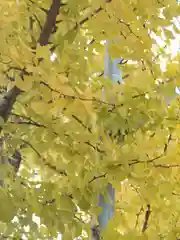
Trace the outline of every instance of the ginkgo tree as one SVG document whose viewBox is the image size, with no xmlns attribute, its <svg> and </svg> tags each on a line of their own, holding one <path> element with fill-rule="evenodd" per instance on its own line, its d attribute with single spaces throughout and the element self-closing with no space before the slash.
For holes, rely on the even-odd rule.
<svg viewBox="0 0 180 240">
<path fill-rule="evenodd" d="M 105 189 L 108 183 L 112 184 L 116 191 L 115 215 L 102 234 L 103 239 L 180 239 L 180 180 L 180 154 L 179 140 L 180 130 L 179 119 L 180 115 L 178 98 L 170 102 L 166 100 L 174 94 L 175 86 L 180 85 L 179 62 L 179 54 L 172 59 L 167 49 L 173 36 L 168 26 L 172 25 L 177 34 L 179 30 L 171 19 L 180 15 L 180 9 L 176 1 L 168 0 L 121 0 L 64 0 L 38 0 L 0 0 L 0 85 L 1 89 L 0 112 L 1 137 L 0 198 L 0 239 L 55 239 L 60 232 L 64 239 L 91 239 L 91 218 L 98 215 L 101 210 L 98 206 L 98 197 Z M 103 41 L 118 39 L 109 46 L 109 53 L 112 58 L 122 57 L 126 63 L 120 66 L 125 84 L 115 84 L 109 79 L 103 79 L 105 47 Z M 152 46 L 157 45 L 154 35 L 161 37 L 163 32 L 165 39 L 165 47 L 154 51 Z M 162 57 L 166 58 L 167 68 L 163 73 L 160 67 Z M 40 220 L 35 222 L 35 216 Z M 131 61 L 135 64 L 127 64 Z"/>
</svg>

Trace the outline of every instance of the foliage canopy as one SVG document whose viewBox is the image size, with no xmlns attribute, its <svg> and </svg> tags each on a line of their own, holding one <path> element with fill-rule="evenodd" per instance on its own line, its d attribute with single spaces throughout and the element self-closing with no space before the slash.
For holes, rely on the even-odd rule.
<svg viewBox="0 0 180 240">
<path fill-rule="evenodd" d="M 180 15 L 180 9 L 176 1 L 168 0 L 106 0 L 52 0 L 37 1 L 29 0 L 0 0 L 0 85 L 3 96 L 0 103 L 0 117 L 2 146 L 1 150 L 2 160 L 7 156 L 14 156 L 15 149 L 20 155 L 18 163 L 11 157 L 11 166 L 15 166 L 16 174 L 2 162 L 0 172 L 5 187 L 0 189 L 0 238 L 19 239 L 24 235 L 29 239 L 51 239 L 61 232 L 66 240 L 75 238 L 85 233 L 82 239 L 89 239 L 90 233 L 89 216 L 98 214 L 97 201 L 98 194 L 103 191 L 109 181 L 116 188 L 116 212 L 104 235 L 105 239 L 180 239 L 180 180 L 180 148 L 179 141 L 180 129 L 179 121 L 180 115 L 178 98 L 167 104 L 174 93 L 175 86 L 180 84 L 179 63 L 179 55 L 172 59 L 171 54 L 166 51 L 173 36 L 172 31 L 166 28 L 171 25 L 178 34 L 179 28 L 172 22 L 172 18 Z M 119 39 L 119 42 L 111 43 L 110 54 L 113 58 L 120 57 L 135 63 L 121 65 L 125 84 L 113 84 L 110 79 L 103 78 L 104 59 L 104 47 L 103 41 L 107 39 Z M 165 47 L 159 47 L 154 37 L 155 34 L 161 38 L 163 31 Z M 168 64 L 165 72 L 160 69 L 161 58 L 166 58 Z M 40 224 L 35 223 L 32 217 L 33 213 L 40 218 Z M 58 57 L 51 61 L 53 52 Z M 156 52 L 151 48 L 156 45 Z"/>
</svg>

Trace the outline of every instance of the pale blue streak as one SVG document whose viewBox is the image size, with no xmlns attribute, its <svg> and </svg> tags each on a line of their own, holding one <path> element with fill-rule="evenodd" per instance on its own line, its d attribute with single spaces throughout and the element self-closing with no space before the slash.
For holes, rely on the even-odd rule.
<svg viewBox="0 0 180 240">
<path fill-rule="evenodd" d="M 106 189 L 106 192 L 104 196 L 101 194 L 100 193 L 99 200 L 99 205 L 101 208 L 102 209 L 100 214 L 98 218 L 99 225 L 100 229 L 101 229 L 105 228 L 109 220 L 113 217 L 114 213 L 114 209 L 115 193 L 115 189 L 111 186 L 113 185 L 109 184 L 108 185 Z"/>
<path fill-rule="evenodd" d="M 106 189 L 105 195 L 101 194 L 100 193 L 99 200 L 99 205 L 101 208 L 101 212 L 98 218 L 98 219 L 100 230 L 106 227 L 108 223 L 109 220 L 113 217 L 114 213 L 115 193 L 115 189 L 111 186 L 113 185 L 109 183 Z M 108 41 L 106 41 L 105 56 L 104 70 L 104 74 L 105 78 L 110 78 L 113 82 L 117 83 L 117 82 L 121 83 L 122 81 L 122 73 L 118 66 L 119 62 L 120 62 L 121 58 L 111 59 L 111 58 L 108 51 L 110 42 Z"/>
<path fill-rule="evenodd" d="M 109 43 L 111 42 L 107 41 L 106 40 L 105 55 L 105 61 L 104 74 L 105 78 L 109 77 L 113 82 L 122 82 L 122 73 L 118 66 L 119 62 L 120 62 L 121 58 L 110 59 L 112 58 L 109 55 L 109 51 L 108 53 L 109 47 Z"/>
</svg>

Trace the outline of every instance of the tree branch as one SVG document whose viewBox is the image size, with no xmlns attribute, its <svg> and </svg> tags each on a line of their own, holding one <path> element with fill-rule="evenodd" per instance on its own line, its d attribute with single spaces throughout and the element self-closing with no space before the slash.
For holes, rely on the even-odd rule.
<svg viewBox="0 0 180 240">
<path fill-rule="evenodd" d="M 104 101 L 101 100 L 94 97 L 92 98 L 85 98 L 80 96 L 70 95 L 65 94 L 53 88 L 48 84 L 42 81 L 39 83 L 42 84 L 51 90 L 51 91 L 59 94 L 59 98 L 61 98 L 73 100 L 73 99 L 76 100 L 86 101 L 99 103 L 100 104 L 102 104 L 115 107 L 116 109 L 116 107 L 120 107 L 123 105 L 121 104 L 118 105 Z"/>
<path fill-rule="evenodd" d="M 106 177 L 106 173 L 103 174 L 98 176 L 95 176 L 88 182 L 89 184 L 96 180 L 101 178 L 105 178 Z"/>
<path fill-rule="evenodd" d="M 137 228 L 139 222 L 139 218 L 143 211 L 144 211 L 143 207 L 142 205 L 139 211 L 136 215 L 136 219 L 135 228 Z"/>
<path fill-rule="evenodd" d="M 94 226 L 91 228 L 92 236 L 92 240 L 100 240 L 101 239 L 100 235 L 100 231 L 98 226 Z"/>
<path fill-rule="evenodd" d="M 146 210 L 144 223 L 142 228 L 142 232 L 144 233 L 148 227 L 149 218 L 151 213 L 150 206 L 150 204 L 147 204 L 147 210 Z"/>
<path fill-rule="evenodd" d="M 20 115 L 19 114 L 11 113 L 11 115 L 17 117 L 17 120 L 13 121 L 9 121 L 10 123 L 15 124 L 23 124 L 32 125 L 38 127 L 47 128 L 46 126 L 35 121 L 29 117 Z"/>
<path fill-rule="evenodd" d="M 84 143 L 92 148 L 96 151 L 102 154 L 105 154 L 105 151 L 100 149 L 99 148 L 98 146 L 94 146 L 93 144 L 88 141 L 84 142 Z"/>
<path fill-rule="evenodd" d="M 49 10 L 47 14 L 46 22 L 45 23 L 42 31 L 40 35 L 39 42 L 41 46 L 47 45 L 49 41 L 50 36 L 56 24 L 56 17 L 58 16 L 60 7 L 61 5 L 61 0 L 53 0 L 53 2 L 50 9 Z"/>
<path fill-rule="evenodd" d="M 76 116 L 73 114 L 72 113 L 72 118 L 73 118 L 81 125 L 91 133 L 92 133 L 91 129 L 84 124 L 81 119 L 80 119 Z"/>
<path fill-rule="evenodd" d="M 40 35 L 39 42 L 41 46 L 46 45 L 48 44 L 49 38 L 55 26 L 56 22 L 56 18 L 59 13 L 60 5 L 61 1 L 59 0 L 53 0 L 53 2 L 48 12 L 47 11 L 47 16 L 46 21 Z M 7 121 L 12 110 L 14 104 L 18 95 L 23 92 L 22 90 L 15 86 L 12 89 L 3 95 L 1 100 L 0 101 L 0 115 L 3 119 L 5 123 Z M 18 151 L 16 150 L 13 156 L 15 160 L 10 159 L 9 162 L 15 169 L 17 173 L 20 166 L 21 161 L 21 157 Z M 48 167 L 49 167 L 53 170 L 57 171 L 57 169 L 53 166 L 47 163 Z M 22 69 L 21 74 L 22 79 L 24 77 L 22 76 L 26 74 Z M 0 132 L 2 131 L 2 127 L 0 127 Z"/>
<path fill-rule="evenodd" d="M 46 166 L 57 173 L 61 175 L 67 176 L 67 174 L 64 170 L 60 170 L 56 168 L 57 167 L 48 162 L 47 161 L 45 158 L 43 158 L 39 152 L 32 144 L 25 140 L 21 139 L 24 144 L 29 146 L 38 156 L 38 157 L 42 159 L 45 165 Z"/>
<path fill-rule="evenodd" d="M 20 152 L 16 149 L 12 157 L 8 158 L 8 161 L 11 166 L 13 166 L 14 169 L 16 173 L 17 173 L 20 167 L 20 166 L 22 159 Z"/>
<path fill-rule="evenodd" d="M 167 168 L 165 169 L 170 168 L 180 168 L 180 164 L 154 164 L 153 166 L 156 168 Z"/>
<path fill-rule="evenodd" d="M 53 0 L 51 7 L 48 12 L 45 24 L 42 31 L 40 35 L 39 41 L 40 45 L 44 45 L 48 44 L 48 41 L 51 33 L 54 27 L 56 22 L 56 18 L 59 12 L 60 5 L 61 1 L 59 0 Z M 15 102 L 18 95 L 23 91 L 18 88 L 19 87 L 14 86 L 11 90 L 6 93 L 5 93 L 0 102 L 0 115 L 3 119 L 5 123 L 6 122 L 9 116 L 12 109 L 13 105 Z M 23 75 L 25 74 L 23 71 Z M 0 127 L 0 131 L 2 130 Z"/>
<path fill-rule="evenodd" d="M 82 26 L 83 25 L 91 18 L 103 10 L 105 9 L 102 7 L 100 7 L 97 9 L 92 13 L 90 14 L 92 15 L 88 16 L 79 22 L 74 28 L 74 29 L 78 27 L 78 26 Z M 113 1 L 111 0 L 106 0 L 105 3 L 109 3 Z"/>
<path fill-rule="evenodd" d="M 0 115 L 3 119 L 5 123 L 6 122 L 11 112 L 14 102 L 15 103 L 17 96 L 22 92 L 19 88 L 18 89 L 15 85 L 12 89 L 3 95 L 1 100 L 0 101 Z M 0 132 L 2 130 L 1 126 L 0 128 Z"/>
</svg>

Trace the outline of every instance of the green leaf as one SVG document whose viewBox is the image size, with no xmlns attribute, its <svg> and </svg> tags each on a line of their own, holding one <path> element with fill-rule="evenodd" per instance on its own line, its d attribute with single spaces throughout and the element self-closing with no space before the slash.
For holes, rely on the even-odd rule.
<svg viewBox="0 0 180 240">
<path fill-rule="evenodd" d="M 0 217 L 0 221 L 5 222 L 3 223 L 8 223 L 15 217 L 16 213 L 16 208 L 14 203 L 13 202 L 12 198 L 6 193 L 4 192 L 6 191 L 1 188 L 0 191 L 0 200 L 2 204 L 1 203 L 0 210 L 1 214 Z"/>
</svg>

